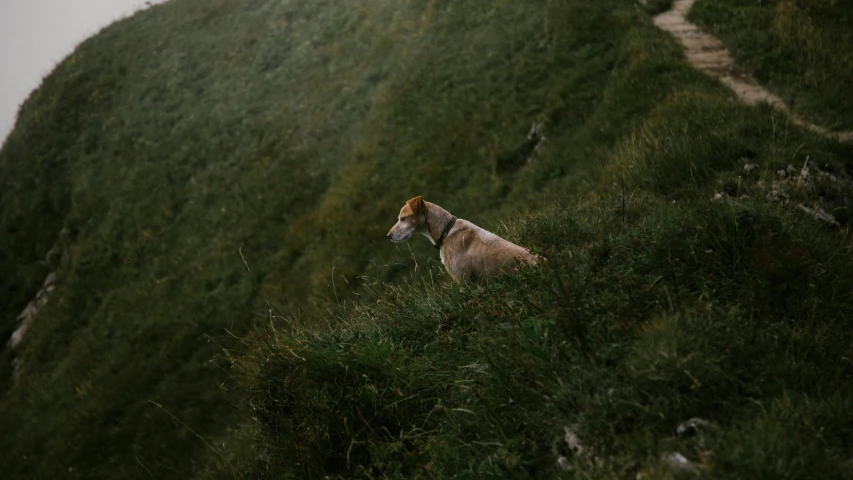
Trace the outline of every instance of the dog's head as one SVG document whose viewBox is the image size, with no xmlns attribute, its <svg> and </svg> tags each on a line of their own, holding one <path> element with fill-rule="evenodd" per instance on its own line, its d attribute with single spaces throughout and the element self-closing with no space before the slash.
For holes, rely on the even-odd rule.
<svg viewBox="0 0 853 480">
<path fill-rule="evenodd" d="M 402 208 L 398 217 L 398 221 L 391 229 L 386 236 L 396 242 L 407 240 L 411 235 L 419 230 L 426 223 L 426 206 L 421 196 L 417 196 L 407 201 L 405 206 Z"/>
</svg>

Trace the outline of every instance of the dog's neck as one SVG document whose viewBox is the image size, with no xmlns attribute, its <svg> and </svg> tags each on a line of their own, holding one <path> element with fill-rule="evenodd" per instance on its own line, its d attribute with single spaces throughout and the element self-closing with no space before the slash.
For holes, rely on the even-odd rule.
<svg viewBox="0 0 853 480">
<path fill-rule="evenodd" d="M 433 245 L 435 245 L 443 230 L 450 220 L 452 216 L 448 211 L 437 205 L 429 202 L 424 202 L 426 207 L 426 224 L 424 228 L 420 230 L 420 233 L 427 237 Z"/>
</svg>

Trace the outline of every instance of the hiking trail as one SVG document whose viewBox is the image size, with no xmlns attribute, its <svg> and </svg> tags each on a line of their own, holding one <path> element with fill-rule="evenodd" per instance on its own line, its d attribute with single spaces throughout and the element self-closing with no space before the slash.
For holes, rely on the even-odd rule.
<svg viewBox="0 0 853 480">
<path fill-rule="evenodd" d="M 786 114 L 794 124 L 804 127 L 823 136 L 842 142 L 853 141 L 853 131 L 833 132 L 826 128 L 809 122 L 799 117 L 785 104 L 783 100 L 763 87 L 750 75 L 738 67 L 721 41 L 688 21 L 685 17 L 696 0 L 675 0 L 670 10 L 655 16 L 652 20 L 656 26 L 674 36 L 683 47 L 686 58 L 699 71 L 718 79 L 732 90 L 743 103 L 750 105 L 765 103 Z"/>
</svg>

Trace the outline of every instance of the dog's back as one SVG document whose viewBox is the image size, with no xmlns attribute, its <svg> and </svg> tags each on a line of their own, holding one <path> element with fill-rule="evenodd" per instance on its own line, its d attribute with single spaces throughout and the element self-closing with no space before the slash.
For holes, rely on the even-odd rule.
<svg viewBox="0 0 853 480">
<path fill-rule="evenodd" d="M 440 256 L 443 263 L 453 279 L 459 282 L 470 280 L 476 281 L 488 276 L 503 272 L 515 271 L 519 264 L 537 265 L 539 260 L 529 250 L 506 240 L 468 221 L 459 219 L 441 249 Z"/>
</svg>

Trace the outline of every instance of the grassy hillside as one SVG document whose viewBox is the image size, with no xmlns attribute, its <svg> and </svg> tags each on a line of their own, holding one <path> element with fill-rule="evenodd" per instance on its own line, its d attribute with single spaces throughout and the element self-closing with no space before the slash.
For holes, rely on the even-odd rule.
<svg viewBox="0 0 853 480">
<path fill-rule="evenodd" d="M 633 1 L 404 1 L 307 2 L 174 0 L 107 28 L 64 61 L 22 107 L 16 128 L 0 151 L 0 243 L 0 337 L 3 344 L 48 272 L 56 270 L 60 283 L 19 348 L 0 353 L 0 470 L 12 478 L 241 478 L 558 476 L 557 457 L 564 455 L 581 477 L 667 474 L 660 455 L 677 450 L 719 477 L 845 476 L 850 457 L 850 354 L 849 165 L 853 147 L 833 143 L 791 125 L 770 109 L 742 107 L 724 87 L 690 69 L 677 46 Z M 394 246 L 383 237 L 403 202 L 415 193 L 549 257 L 548 266 L 471 290 L 450 285 L 426 241 Z M 674 436 L 675 425 L 693 415 L 714 422 L 718 428 L 689 439 Z M 562 440 L 569 425 L 595 455 L 574 459 Z M 547 140 L 533 159 L 525 155 L 527 131 L 540 122 Z M 804 213 L 797 205 L 833 214 L 841 229 Z M 23 363 L 14 381 L 12 359 Z"/>
<path fill-rule="evenodd" d="M 779 95 L 792 107 L 815 123 L 834 129 L 853 130 L 853 100 L 850 93 L 853 89 L 853 4 L 844 1 L 800 0 L 776 0 L 757 2 L 746 0 L 699 0 L 691 12 L 691 18 L 721 38 L 739 63 L 753 73 L 760 82 Z"/>
<path fill-rule="evenodd" d="M 701 475 L 716 478 L 849 478 L 851 407 L 850 321 L 849 162 L 852 147 L 835 144 L 788 125 L 784 117 L 766 107 L 748 108 L 735 104 L 730 93 L 686 69 L 671 40 L 649 28 L 648 18 L 623 1 L 583 7 L 578 4 L 561 4 L 570 32 L 583 31 L 591 11 L 620 25 L 576 39 L 575 50 L 594 45 L 615 55 L 603 94 L 583 126 L 612 134 L 584 142 L 595 147 L 587 156 L 597 166 L 594 185 L 567 187 L 568 195 L 555 195 L 541 211 L 515 218 L 507 234 L 549 257 L 548 267 L 490 283 L 486 288 L 463 289 L 429 278 L 385 290 L 378 300 L 308 323 L 277 317 L 247 352 L 232 359 L 258 422 L 261 441 L 256 462 L 240 470 L 294 478 L 364 477 L 387 478 L 507 477 L 660 478 Z M 696 416 L 713 425 L 694 436 L 676 434 L 677 425 Z M 588 455 L 573 453 L 566 444 L 566 427 L 580 438 Z M 830 212 L 842 229 L 809 216 L 803 208 Z M 694 463 L 681 471 L 664 460 L 676 451 Z M 564 151 L 550 148 L 542 163 L 558 158 Z"/>
</svg>

